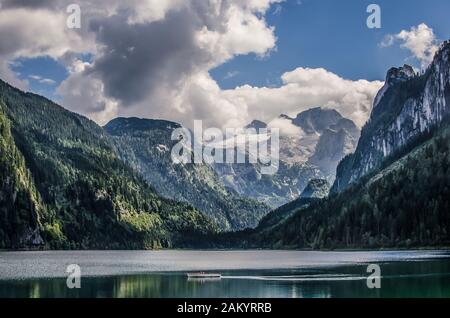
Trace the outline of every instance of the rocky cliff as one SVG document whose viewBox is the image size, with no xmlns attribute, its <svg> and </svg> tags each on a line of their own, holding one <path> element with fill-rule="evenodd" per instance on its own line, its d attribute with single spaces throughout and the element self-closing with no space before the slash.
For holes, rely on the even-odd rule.
<svg viewBox="0 0 450 318">
<path fill-rule="evenodd" d="M 259 164 L 216 164 L 214 168 L 227 186 L 242 195 L 259 200 L 275 208 L 283 205 L 298 198 L 311 179 L 327 179 L 329 183 L 334 181 L 336 168 L 340 160 L 346 155 L 354 151 L 360 135 L 360 130 L 350 119 L 344 118 L 337 110 L 315 107 L 299 113 L 293 117 L 282 114 L 270 126 L 285 132 L 280 135 L 279 159 L 280 163 L 278 171 L 275 175 L 261 175 Z M 245 127 L 258 129 L 267 127 L 266 123 L 256 120 Z M 282 126 L 292 127 L 287 134 Z"/>
<path fill-rule="evenodd" d="M 394 155 L 400 149 L 439 125 L 450 112 L 450 42 L 446 41 L 441 46 L 427 70 L 420 74 L 416 74 L 410 66 L 406 65 L 400 68 L 393 68 L 388 71 L 385 86 L 381 89 L 376 98 L 370 119 L 363 129 L 357 148 L 354 154 L 346 157 L 338 166 L 336 179 L 332 191 L 337 192 L 343 190 L 351 183 L 356 181 L 361 177 L 377 168 L 387 158 Z"/>
</svg>

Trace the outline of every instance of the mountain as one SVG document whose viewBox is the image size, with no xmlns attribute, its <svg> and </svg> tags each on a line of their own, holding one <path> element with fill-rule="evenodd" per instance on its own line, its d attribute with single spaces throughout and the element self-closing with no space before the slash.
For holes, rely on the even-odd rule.
<svg viewBox="0 0 450 318">
<path fill-rule="evenodd" d="M 42 97 L 16 89 L 0 80 L 0 172 L 2 179 L 0 190 L 0 248 L 13 248 L 37 246 L 49 248 L 149 248 L 185 246 L 202 236 L 217 231 L 217 227 L 206 217 L 188 204 L 175 202 L 161 197 L 147 183 L 119 158 L 109 137 L 101 127 L 84 117 L 70 112 Z"/>
<path fill-rule="evenodd" d="M 344 156 L 354 151 L 358 141 L 360 134 L 359 128 L 349 119 L 343 117 L 337 110 L 315 107 L 299 113 L 296 117 L 292 118 L 286 115 L 280 115 L 279 118 L 285 120 L 287 125 L 293 125 L 299 128 L 298 134 L 285 134 L 280 137 L 280 156 L 283 161 L 290 163 L 308 163 L 320 169 L 330 182 L 334 180 L 336 166 Z"/>
<path fill-rule="evenodd" d="M 297 126 L 301 128 L 306 134 L 311 134 L 320 133 L 327 129 L 331 126 L 336 125 L 339 121 L 343 119 L 339 112 L 333 109 L 322 109 L 321 107 L 317 107 L 306 110 L 300 113 L 294 118 L 292 119 L 292 123 Z"/>
<path fill-rule="evenodd" d="M 179 124 L 168 121 L 132 118 L 116 118 L 109 122 L 103 129 L 111 135 L 120 158 L 137 172 L 164 197 L 179 201 L 188 202 L 215 221 L 222 230 L 237 230 L 249 227 L 255 227 L 259 221 L 269 210 L 268 206 L 254 200 L 244 198 L 231 189 L 227 188 L 211 166 L 207 164 L 188 163 L 184 164 L 174 164 L 171 158 L 171 150 L 179 140 L 171 140 L 172 132 L 178 128 L 182 128 Z"/>
<path fill-rule="evenodd" d="M 350 120 L 345 118 L 334 110 L 317 107 L 300 113 L 294 118 L 284 115 L 279 115 L 278 122 L 283 126 L 293 125 L 298 132 L 280 135 L 280 163 L 278 172 L 274 175 L 264 175 L 260 174 L 260 164 L 217 164 L 213 166 L 222 179 L 226 186 L 243 196 L 256 199 L 276 208 L 296 199 L 300 196 L 310 180 L 320 178 L 333 182 L 337 165 L 344 156 L 354 151 L 360 134 L 358 127 Z M 258 129 L 267 127 L 266 123 L 256 120 L 245 127 Z"/>
<path fill-rule="evenodd" d="M 308 182 L 308 184 L 300 196 L 300 198 L 314 198 L 321 199 L 327 197 L 329 193 L 330 189 L 330 184 L 326 181 L 328 180 L 320 179 L 313 179 Z"/>
<path fill-rule="evenodd" d="M 35 187 L 31 176 L 25 165 L 24 159 L 22 155 L 15 145 L 11 132 L 11 127 L 10 122 L 5 115 L 3 111 L 3 105 L 0 100 L 0 180 L 2 180 L 0 187 L 0 225 L 0 241 L 3 247 L 13 246 L 16 242 L 18 246 L 29 245 L 41 245 L 43 241 L 38 229 L 40 222 L 39 218 L 43 211 L 43 205 L 40 197 Z"/>
<path fill-rule="evenodd" d="M 393 68 L 388 71 L 385 85 L 377 95 L 369 121 L 363 128 L 357 148 L 354 153 L 341 162 L 337 170 L 337 177 L 333 187 L 333 192 L 341 191 L 366 174 L 379 168 L 383 161 L 405 147 L 416 138 L 420 138 L 435 127 L 440 125 L 442 121 L 450 112 L 450 42 L 448 41 L 442 44 L 433 61 L 425 72 L 421 75 L 416 74 L 410 66 L 406 65 L 399 68 Z"/>
<path fill-rule="evenodd" d="M 217 245 L 226 247 L 291 248 L 332 249 L 337 248 L 410 248 L 428 246 L 448 246 L 450 241 L 450 123 L 448 120 L 445 126 L 433 132 L 431 139 L 414 147 L 405 155 L 375 172 L 362 178 L 339 193 L 318 201 L 306 202 L 299 199 L 268 214 L 256 229 L 250 232 L 238 233 L 221 238 Z"/>
<path fill-rule="evenodd" d="M 323 198 L 327 197 L 330 189 L 330 184 L 326 180 L 322 179 L 311 179 L 304 190 L 301 194 L 299 198 L 288 203 L 272 211 L 263 217 L 256 230 L 257 233 L 264 232 L 271 228 L 275 228 L 281 223 L 287 220 L 291 216 L 297 212 L 308 207 L 313 203 L 318 201 Z"/>
<path fill-rule="evenodd" d="M 319 178 L 323 176 L 318 169 L 306 164 L 287 164 L 280 161 L 278 172 L 272 175 L 265 174 L 261 174 L 261 166 L 258 164 L 247 163 L 243 164 L 230 164 L 222 163 L 214 165 L 215 170 L 221 177 L 226 186 L 242 196 L 258 200 L 272 207 L 277 207 L 295 199 L 299 196 L 311 178 Z"/>
<path fill-rule="evenodd" d="M 450 244 L 450 123 L 449 105 L 450 99 L 450 42 L 444 42 L 430 66 L 422 75 L 415 74 L 409 65 L 389 70 L 386 83 L 377 96 L 370 119 L 363 129 L 355 153 L 346 157 L 339 165 L 333 193 L 326 198 L 308 202 L 301 198 L 269 213 L 255 230 L 222 237 L 222 244 L 229 246 L 280 248 L 377 248 L 443 246 Z"/>
<path fill-rule="evenodd" d="M 327 176 L 329 180 L 333 180 L 335 175 L 336 168 L 339 162 L 348 154 L 353 152 L 356 146 L 359 136 L 359 130 L 357 133 L 356 126 L 354 133 L 342 128 L 337 130 L 329 129 L 324 130 L 317 144 L 313 155 L 308 160 L 309 163 L 316 166 Z"/>
<path fill-rule="evenodd" d="M 346 155 L 354 151 L 360 136 L 360 132 L 356 125 L 349 119 L 343 117 L 335 110 L 318 108 L 314 108 L 298 114 L 296 118 L 292 120 L 292 123 L 299 127 L 309 136 L 319 135 L 313 154 L 308 159 L 308 163 L 318 167 L 330 181 L 334 180 L 336 168 L 340 160 Z"/>
<path fill-rule="evenodd" d="M 268 240 L 262 238 L 262 233 L 266 233 L 277 230 L 281 224 L 283 224 L 298 212 L 307 208 L 313 203 L 319 200 L 315 198 L 299 198 L 282 206 L 272 211 L 262 218 L 262 219 L 256 228 L 250 231 L 251 235 L 244 234 L 237 232 L 229 234 L 218 244 L 224 244 L 230 236 L 233 238 L 238 237 L 237 242 L 233 242 L 229 246 L 252 247 L 257 247 L 256 242 L 261 243 L 261 246 L 268 243 Z M 249 245 L 243 245 L 240 241 L 244 242 Z"/>
<path fill-rule="evenodd" d="M 267 128 L 267 124 L 259 120 L 253 120 L 250 124 L 245 127 L 247 129 L 252 129 L 252 128 L 257 130 Z"/>
</svg>

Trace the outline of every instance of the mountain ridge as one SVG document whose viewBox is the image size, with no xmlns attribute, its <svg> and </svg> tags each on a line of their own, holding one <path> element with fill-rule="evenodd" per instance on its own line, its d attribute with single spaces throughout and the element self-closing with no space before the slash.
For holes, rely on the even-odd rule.
<svg viewBox="0 0 450 318">
<path fill-rule="evenodd" d="M 157 248 L 187 245 L 203 234 L 214 233 L 217 229 L 211 221 L 189 205 L 168 200 L 158 196 L 154 190 L 118 158 L 104 130 L 89 119 L 69 111 L 38 95 L 23 92 L 0 80 L 0 102 L 2 110 L 3 133 L 1 137 L 5 149 L 17 154 L 14 160 L 0 160 L 2 170 L 8 173 L 4 180 L 15 180 L 18 172 L 26 182 L 4 183 L 0 193 L 2 199 L 15 204 L 2 206 L 3 214 L 7 216 L 0 224 L 0 248 L 38 247 L 45 248 L 83 249 L 90 248 Z M 34 196 L 42 203 L 30 205 L 30 199 Z M 12 155 L 3 151 L 2 158 Z M 26 229 L 14 237 L 21 227 Z M 25 208 L 18 209 L 18 205 Z"/>
<path fill-rule="evenodd" d="M 171 158 L 171 150 L 178 141 L 170 138 L 175 129 L 183 127 L 180 124 L 163 120 L 128 118 L 115 118 L 104 126 L 105 131 L 111 135 L 120 158 L 136 171 L 163 196 L 177 201 L 188 202 L 214 220 L 222 230 L 237 230 L 249 227 L 255 227 L 262 216 L 268 212 L 269 208 L 263 204 L 248 198 L 243 197 L 231 189 L 226 188 L 214 170 L 210 165 L 193 163 L 182 164 L 174 163 Z"/>
<path fill-rule="evenodd" d="M 287 125 L 292 125 L 298 128 L 298 134 L 280 134 L 280 165 L 277 173 L 273 176 L 260 174 L 258 164 L 235 165 L 231 164 L 215 164 L 214 168 L 227 186 L 241 195 L 265 202 L 273 208 L 277 208 L 299 197 L 307 185 L 310 179 L 325 178 L 331 183 L 334 179 L 335 169 L 342 158 L 347 154 L 353 151 L 359 137 L 359 128 L 349 119 L 345 118 L 335 110 L 319 107 L 315 107 L 298 113 L 294 118 L 283 114 L 279 116 L 277 120 L 285 120 Z M 256 120 L 245 127 L 262 128 L 267 127 L 267 123 Z M 282 132 L 284 122 L 278 122 Z"/>
<path fill-rule="evenodd" d="M 444 117 L 450 113 L 450 42 L 446 41 L 441 46 L 427 70 L 421 75 L 413 73 L 412 68 L 406 65 L 400 68 L 391 68 L 388 72 L 385 85 L 377 96 L 372 113 L 367 123 L 363 128 L 359 142 L 354 154 L 347 156 L 339 165 L 337 169 L 337 177 L 331 192 L 339 192 L 381 164 L 383 160 L 401 147 L 407 145 L 414 137 L 424 133 L 440 123 Z"/>
</svg>

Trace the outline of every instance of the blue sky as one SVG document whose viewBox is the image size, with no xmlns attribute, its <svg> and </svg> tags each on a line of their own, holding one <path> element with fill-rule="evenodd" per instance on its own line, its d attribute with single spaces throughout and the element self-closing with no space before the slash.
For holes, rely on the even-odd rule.
<svg viewBox="0 0 450 318">
<path fill-rule="evenodd" d="M 411 58 L 410 52 L 397 46 L 383 48 L 379 45 L 386 34 L 395 34 L 405 29 L 425 23 L 434 30 L 437 37 L 442 40 L 450 38 L 450 20 L 448 16 L 450 9 L 450 1 L 446 0 L 418 1 L 412 0 L 379 0 L 375 1 L 355 0 L 338 1 L 334 0 L 292 0 L 281 4 L 279 13 L 273 8 L 267 16 L 268 23 L 274 26 L 277 39 L 277 50 L 271 53 L 269 58 L 261 59 L 252 54 L 245 56 L 239 56 L 213 70 L 211 74 L 219 83 L 222 88 L 233 88 L 240 85 L 249 84 L 256 86 L 279 86 L 280 76 L 285 72 L 300 66 L 313 68 L 322 67 L 345 78 L 352 79 L 384 80 L 387 68 L 405 63 L 409 63 L 418 66 L 418 62 Z M 366 25 L 367 16 L 366 9 L 370 3 L 380 4 L 381 10 L 382 29 L 369 29 Z"/>
<path fill-rule="evenodd" d="M 438 41 L 450 38 L 449 0 L 432 0 L 428 1 L 414 0 L 288 0 L 280 4 L 274 4 L 266 14 L 267 24 L 272 27 L 277 38 L 276 47 L 270 54 L 262 58 L 252 54 L 237 56 L 208 72 L 222 89 L 231 89 L 246 84 L 256 87 L 278 87 L 282 85 L 280 77 L 286 72 L 292 71 L 299 67 L 322 68 L 343 78 L 351 80 L 365 79 L 370 81 L 384 80 L 387 69 L 407 63 L 420 68 L 420 62 L 412 56 L 411 51 L 401 47 L 401 42 L 385 48 L 379 45 L 387 35 L 410 29 L 424 23 L 433 30 Z M 106 74 L 110 67 L 102 70 L 107 90 L 101 93 L 105 96 L 97 97 L 95 89 L 86 93 L 88 100 L 63 100 L 55 92 L 59 84 L 70 76 L 63 64 L 49 57 L 21 58 L 11 63 L 10 67 L 20 79 L 28 81 L 28 86 L 30 90 L 61 103 L 73 110 L 89 115 L 89 111 L 80 109 L 79 105 L 86 105 L 97 102 L 101 109 L 107 97 L 116 97 L 117 89 L 122 89 L 122 83 L 127 80 L 121 78 L 120 88 L 114 87 L 108 80 L 117 74 Z M 138 112 L 128 107 L 127 101 L 119 100 L 120 104 L 115 114 L 136 115 L 151 117 L 171 117 L 174 112 L 169 110 L 164 114 L 160 114 L 162 107 L 154 107 L 154 112 L 148 113 L 149 107 L 139 106 Z M 381 29 L 369 29 L 366 24 L 368 14 L 365 9 L 371 2 L 381 6 Z M 147 42 L 149 46 L 161 44 L 165 38 L 161 34 L 161 39 L 157 38 Z M 292 105 L 286 108 L 279 106 L 280 110 L 274 110 L 273 114 L 294 110 Z M 196 99 L 196 101 L 213 101 L 217 104 L 217 96 Z M 86 90 L 87 85 L 81 86 L 87 79 L 81 78 L 77 83 Z M 81 60 L 94 60 L 94 56 L 86 55 Z M 193 107 L 192 114 L 204 114 L 203 110 L 196 112 Z M 298 107 L 309 107 L 314 100 Z M 148 99 L 153 105 L 155 100 L 151 95 Z M 171 102 L 162 101 L 164 108 Z M 256 114 L 248 112 L 249 119 Z M 124 68 L 125 75 L 129 75 L 128 69 Z M 234 116 L 240 115 L 240 111 L 235 111 Z M 184 58 L 174 63 L 182 63 Z M 149 72 L 148 78 L 155 76 Z M 143 90 L 152 91 L 144 86 Z M 120 40 L 116 44 L 120 49 Z M 73 97 L 78 97 L 77 90 Z M 267 104 L 266 110 L 272 106 Z M 176 92 L 179 87 L 173 87 Z M 99 107 L 93 106 L 94 111 Z M 237 109 L 242 106 L 236 104 Z M 186 113 L 181 111 L 180 116 Z"/>
<path fill-rule="evenodd" d="M 42 95 L 55 101 L 60 101 L 60 96 L 54 93 L 59 84 L 69 76 L 69 73 L 65 66 L 60 62 L 47 56 L 42 57 L 32 58 L 20 58 L 11 63 L 10 67 L 12 71 L 16 73 L 17 77 L 22 80 L 27 80 L 29 84 L 29 89 L 35 93 Z M 87 53 L 79 56 L 82 61 L 92 61 L 92 55 Z"/>
<path fill-rule="evenodd" d="M 50 57 L 38 57 L 40 58 L 29 59 L 19 58 L 11 65 L 11 69 L 17 74 L 20 79 L 29 81 L 29 88 L 34 92 L 38 94 L 43 95 L 52 99 L 56 99 L 54 95 L 54 91 L 60 82 L 67 78 L 68 73 L 65 67 Z M 46 79 L 50 81 L 45 81 Z"/>
</svg>

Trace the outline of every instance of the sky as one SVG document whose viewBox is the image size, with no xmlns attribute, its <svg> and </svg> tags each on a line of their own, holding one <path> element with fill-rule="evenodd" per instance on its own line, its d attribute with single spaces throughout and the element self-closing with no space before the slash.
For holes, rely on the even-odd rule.
<svg viewBox="0 0 450 318">
<path fill-rule="evenodd" d="M 347 79 L 384 80 L 386 72 L 391 66 L 399 66 L 406 62 L 419 68 L 419 63 L 408 50 L 403 49 L 398 45 L 387 48 L 379 46 L 386 35 L 398 33 L 424 23 L 434 30 L 438 40 L 450 39 L 450 20 L 447 15 L 450 10 L 450 1 L 442 0 L 419 1 L 413 0 L 378 1 L 350 0 L 341 1 L 331 0 L 302 0 L 300 6 L 297 1 L 288 1 L 272 7 L 267 16 L 268 25 L 274 25 L 277 38 L 277 50 L 267 59 L 258 59 L 253 55 L 239 56 L 213 70 L 213 77 L 217 79 L 223 88 L 231 88 L 248 83 L 258 86 L 280 85 L 279 79 L 282 74 L 299 66 L 314 68 L 321 67 Z M 366 11 L 367 6 L 373 3 L 380 5 L 382 25 L 381 29 L 368 29 L 365 21 L 369 15 Z M 235 75 L 231 77 L 226 74 Z"/>
<path fill-rule="evenodd" d="M 281 114 L 293 115 L 312 107 L 334 108 L 361 127 L 370 114 L 374 97 L 383 84 L 386 72 L 390 67 L 410 64 L 419 71 L 429 64 L 440 42 L 450 38 L 450 0 L 371 0 L 285 0 L 131 0 L 127 1 L 61 0 L 0 0 L 0 78 L 22 89 L 44 95 L 72 111 L 85 115 L 102 125 L 118 116 L 169 119 L 191 127 L 194 120 L 203 120 L 206 127 L 242 127 L 254 119 L 283 125 L 277 117 Z M 81 29 L 72 29 L 67 26 L 67 6 L 74 3 L 80 6 Z M 372 2 L 380 7 L 381 28 L 369 29 L 366 22 L 370 14 L 366 9 Z"/>
</svg>

